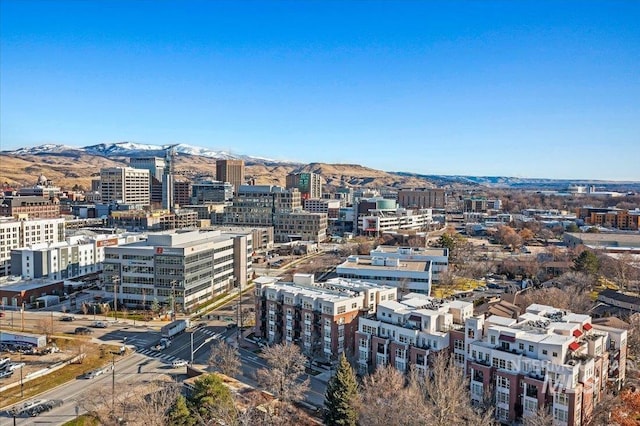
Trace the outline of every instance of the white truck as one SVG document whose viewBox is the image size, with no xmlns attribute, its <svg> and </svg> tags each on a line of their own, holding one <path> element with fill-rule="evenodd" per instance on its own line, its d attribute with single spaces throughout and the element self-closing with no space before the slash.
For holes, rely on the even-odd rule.
<svg viewBox="0 0 640 426">
<path fill-rule="evenodd" d="M 188 328 L 190 323 L 188 319 L 180 319 L 182 320 L 177 320 L 170 323 L 166 325 L 161 328 L 161 337 L 169 339 L 183 332 Z"/>
<path fill-rule="evenodd" d="M 41 348 L 46 347 L 47 343 L 46 335 L 39 335 L 26 333 L 8 332 L 3 329 L 0 335 L 0 343 L 4 343 L 18 345 L 29 345 L 37 348 Z"/>
</svg>

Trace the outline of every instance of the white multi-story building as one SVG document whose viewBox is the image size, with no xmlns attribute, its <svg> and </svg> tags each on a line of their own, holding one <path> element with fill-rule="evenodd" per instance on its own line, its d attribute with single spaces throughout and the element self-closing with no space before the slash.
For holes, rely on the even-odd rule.
<svg viewBox="0 0 640 426">
<path fill-rule="evenodd" d="M 397 257 L 383 256 L 365 256 L 353 255 L 348 257 L 346 261 L 336 267 L 336 272 L 339 277 L 353 279 L 365 280 L 370 282 L 392 286 L 400 289 L 405 292 L 415 292 L 430 295 L 432 276 L 432 266 L 433 262 L 429 260 L 415 260 L 401 259 Z"/>
<path fill-rule="evenodd" d="M 358 229 L 359 233 L 370 235 L 380 235 L 385 232 L 407 230 L 424 230 L 429 228 L 433 221 L 432 209 L 411 210 L 402 208 L 398 208 L 394 210 L 385 209 L 375 210 L 369 210 L 368 214 L 358 216 Z"/>
<path fill-rule="evenodd" d="M 382 365 L 391 365 L 405 372 L 410 365 L 422 372 L 428 368 L 428 358 L 431 353 L 443 350 L 451 350 L 450 331 L 455 328 L 463 329 L 466 319 L 473 316 L 473 303 L 458 301 L 446 302 L 421 294 L 409 293 L 400 301 L 390 300 L 379 303 L 376 314 L 359 319 L 358 331 L 356 335 L 359 372 L 364 373 Z M 465 358 L 463 348 L 462 353 L 454 355 L 458 365 L 463 366 Z"/>
<path fill-rule="evenodd" d="M 21 220 L 13 218 L 6 218 L 2 217 L 0 220 L 0 276 L 11 275 L 11 251 L 15 249 L 29 245 L 45 243 L 58 243 L 64 241 L 65 235 L 65 220 L 61 218 L 39 219 Z"/>
<path fill-rule="evenodd" d="M 150 205 L 150 171 L 146 169 L 139 169 L 128 167 L 113 167 L 111 168 L 103 168 L 100 172 L 100 190 L 103 203 L 110 204 L 114 203 L 142 207 Z"/>
<path fill-rule="evenodd" d="M 474 400 L 481 401 L 486 391 L 495 388 L 497 420 L 507 423 L 515 421 L 522 417 L 535 416 L 539 407 L 546 407 L 554 416 L 554 424 L 567 425 L 580 425 L 587 422 L 594 408 L 600 401 L 608 381 L 623 381 L 626 361 L 626 331 L 592 324 L 590 316 L 572 313 L 544 305 L 533 304 L 517 319 L 513 319 L 493 316 L 468 323 L 464 338 L 467 348 L 467 370 L 470 377 L 471 395 Z M 614 360 L 619 369 L 614 375 L 610 368 Z"/>
<path fill-rule="evenodd" d="M 601 400 L 607 385 L 618 390 L 625 378 L 627 338 L 627 331 L 590 322 L 592 317 L 537 304 L 531 305 L 516 319 L 497 316 L 474 316 L 472 303 L 458 301 L 445 302 L 420 295 L 408 294 L 402 301 L 380 302 L 375 315 L 359 318 L 355 344 L 361 372 L 379 365 L 390 364 L 403 371 L 410 365 L 423 372 L 428 369 L 428 358 L 431 353 L 444 350 L 453 356 L 455 364 L 463 368 L 470 379 L 470 397 L 478 403 L 486 401 L 488 394 L 492 393 L 497 420 L 504 424 L 513 424 L 522 421 L 523 417 L 536 416 L 540 407 L 549 411 L 558 425 L 577 426 L 587 423 L 595 407 Z"/>
<path fill-rule="evenodd" d="M 256 320 L 255 335 L 266 342 L 273 343 L 289 342 L 298 344 L 304 353 L 316 359 L 336 360 L 341 353 L 352 348 L 354 343 L 354 334 L 357 328 L 357 318 L 369 312 L 375 312 L 377 305 L 387 300 L 396 300 L 396 288 L 353 280 L 333 279 L 323 283 L 315 283 L 312 274 L 295 274 L 292 282 L 277 282 L 278 278 L 270 277 L 261 277 L 255 280 L 256 302 Z"/>
<path fill-rule="evenodd" d="M 432 280 L 438 283 L 440 275 L 448 270 L 448 248 L 442 248 L 407 247 L 389 246 L 381 245 L 370 252 L 370 256 L 374 257 L 393 258 L 397 258 L 401 260 L 407 260 L 430 261 L 432 266 Z"/>
<path fill-rule="evenodd" d="M 68 237 L 65 241 L 56 243 L 46 243 L 34 244 L 16 249 L 11 252 L 11 269 L 13 275 L 20 276 L 24 279 L 32 279 L 47 278 L 55 280 L 73 278 L 101 271 L 104 258 L 104 248 L 137 241 L 142 238 L 144 234 L 129 234 L 127 235 L 98 235 L 92 236 L 80 235 Z"/>
<path fill-rule="evenodd" d="M 174 303 L 176 310 L 192 311 L 199 305 L 227 292 L 235 286 L 244 287 L 252 273 L 250 258 L 253 252 L 251 232 L 189 231 L 169 231 L 149 234 L 147 240 L 115 247 L 106 247 L 103 265 L 103 280 L 106 296 L 117 294 L 118 305 L 124 304 L 129 306 L 150 305 L 155 301 L 169 306 Z"/>
</svg>

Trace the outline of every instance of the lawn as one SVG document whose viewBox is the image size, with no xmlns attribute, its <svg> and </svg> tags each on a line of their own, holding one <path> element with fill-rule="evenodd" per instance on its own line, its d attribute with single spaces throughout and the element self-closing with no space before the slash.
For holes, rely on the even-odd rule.
<svg viewBox="0 0 640 426">
<path fill-rule="evenodd" d="M 95 344 L 83 339 L 56 339 L 56 344 L 61 350 L 70 349 L 74 351 L 79 349 L 79 344 L 83 346 L 86 356 L 81 364 L 71 364 L 61 369 L 49 374 L 24 383 L 24 396 L 20 397 L 20 385 L 2 392 L 0 399 L 0 405 L 5 406 L 14 404 L 24 399 L 28 399 L 48 390 L 75 379 L 79 376 L 86 372 L 103 366 L 111 362 L 111 358 L 107 352 L 101 351 L 101 345 Z"/>
</svg>

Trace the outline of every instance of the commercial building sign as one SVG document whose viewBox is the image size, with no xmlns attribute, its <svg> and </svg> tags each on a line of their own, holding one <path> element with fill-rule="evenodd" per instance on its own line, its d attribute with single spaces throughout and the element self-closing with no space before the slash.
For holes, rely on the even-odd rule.
<svg viewBox="0 0 640 426">
<path fill-rule="evenodd" d="M 99 240 L 96 242 L 96 246 L 98 247 L 117 246 L 118 244 L 118 238 L 108 238 L 110 239 Z"/>
</svg>

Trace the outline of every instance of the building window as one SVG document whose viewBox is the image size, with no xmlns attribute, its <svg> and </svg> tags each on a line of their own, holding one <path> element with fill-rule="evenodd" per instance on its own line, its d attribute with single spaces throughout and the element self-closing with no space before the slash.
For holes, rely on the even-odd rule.
<svg viewBox="0 0 640 426">
<path fill-rule="evenodd" d="M 535 351 L 534 350 L 534 346 L 533 345 L 529 345 L 528 347 L 528 351 L 531 352 Z"/>
<path fill-rule="evenodd" d="M 542 352 L 543 355 L 547 355 L 548 351 L 545 349 L 543 349 Z"/>
<path fill-rule="evenodd" d="M 561 422 L 568 422 L 568 411 L 566 411 L 562 409 L 554 408 L 554 420 Z"/>
<path fill-rule="evenodd" d="M 497 376 L 496 379 L 496 383 L 497 387 L 500 387 L 508 389 L 510 388 L 510 382 L 508 378 L 503 376 Z"/>
</svg>

